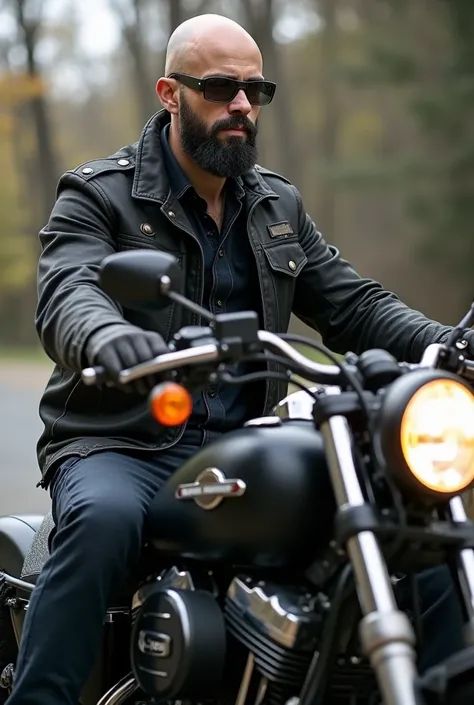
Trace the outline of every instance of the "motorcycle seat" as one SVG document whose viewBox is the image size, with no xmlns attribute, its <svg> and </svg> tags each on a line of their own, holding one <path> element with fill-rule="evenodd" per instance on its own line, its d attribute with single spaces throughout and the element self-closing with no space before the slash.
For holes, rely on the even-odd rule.
<svg viewBox="0 0 474 705">
<path fill-rule="evenodd" d="M 36 533 L 25 557 L 20 576 L 22 580 L 31 584 L 35 584 L 44 564 L 49 556 L 50 550 L 50 542 L 51 534 L 55 526 L 51 511 L 44 516 L 42 523 Z"/>
<path fill-rule="evenodd" d="M 9 515 L 0 517 L 0 570 L 4 571 L 13 577 L 20 578 L 24 562 L 34 540 L 38 530 L 43 522 L 43 516 L 39 515 Z"/>
</svg>

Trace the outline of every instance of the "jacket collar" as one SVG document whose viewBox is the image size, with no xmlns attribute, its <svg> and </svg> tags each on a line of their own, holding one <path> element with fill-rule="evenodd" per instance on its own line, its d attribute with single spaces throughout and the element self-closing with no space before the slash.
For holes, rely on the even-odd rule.
<svg viewBox="0 0 474 705">
<path fill-rule="evenodd" d="M 137 146 L 135 172 L 132 190 L 132 196 L 141 199 L 155 201 L 162 204 L 168 201 L 170 197 L 170 186 L 164 160 L 160 134 L 166 125 L 170 123 L 170 114 L 164 108 L 152 116 L 144 128 Z M 245 191 L 266 197 L 279 197 L 276 193 L 271 189 L 256 169 L 252 169 L 241 177 Z"/>
</svg>

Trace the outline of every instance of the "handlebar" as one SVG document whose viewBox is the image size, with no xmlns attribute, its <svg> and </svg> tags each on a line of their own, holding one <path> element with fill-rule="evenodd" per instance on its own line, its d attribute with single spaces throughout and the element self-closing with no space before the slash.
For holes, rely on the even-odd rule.
<svg viewBox="0 0 474 705">
<path fill-rule="evenodd" d="M 146 376 L 185 366 L 185 365 L 209 362 L 219 359 L 219 348 L 214 344 L 208 344 L 170 353 L 165 353 L 145 362 L 124 370 L 120 372 L 118 379 L 119 384 L 124 384 Z M 82 380 L 86 386 L 93 386 L 101 382 L 105 381 L 105 369 L 100 366 L 83 369 L 82 374 Z"/>
<path fill-rule="evenodd" d="M 468 360 L 464 360 L 462 364 L 462 370 L 460 371 L 460 375 L 470 380 L 474 380 L 474 361 Z"/>
<path fill-rule="evenodd" d="M 422 367 L 436 367 L 439 358 L 440 352 L 444 347 L 443 344 L 431 344 L 426 348 L 420 363 L 415 365 L 410 365 L 411 368 Z M 474 380 L 474 361 L 466 359 L 463 354 L 458 359 L 458 366 L 457 373 L 462 377 L 468 380 Z"/>
<path fill-rule="evenodd" d="M 163 354 L 145 362 L 120 372 L 118 379 L 119 384 L 125 384 L 143 377 L 190 365 L 207 363 L 223 359 L 224 349 L 214 342 L 202 345 Z M 314 362 L 299 352 L 291 345 L 276 334 L 266 331 L 258 331 L 258 339 L 267 351 L 277 352 L 293 362 L 300 368 L 299 373 L 314 382 L 321 384 L 331 384 L 336 385 L 341 382 L 341 370 L 336 366 Z M 82 382 L 88 386 L 93 386 L 107 381 L 106 374 L 104 368 L 99 366 L 83 369 L 82 374 Z M 427 348 L 420 363 L 404 365 L 409 368 L 436 366 L 439 352 L 443 346 L 439 344 L 433 344 Z M 457 372 L 468 380 L 474 380 L 474 362 L 461 357 L 462 368 Z"/>
<path fill-rule="evenodd" d="M 140 378 L 189 365 L 210 362 L 219 360 L 222 354 L 221 350 L 217 344 L 207 344 L 179 351 L 166 353 L 128 369 L 121 371 L 118 378 L 119 384 L 125 384 Z M 259 340 L 267 350 L 276 351 L 295 363 L 301 368 L 301 376 L 306 375 L 312 379 L 316 378 L 320 384 L 328 383 L 336 384 L 341 374 L 339 369 L 335 366 L 313 362 L 296 350 L 288 343 L 275 334 L 267 331 L 258 331 Z M 93 386 L 106 381 L 105 368 L 97 366 L 84 369 L 82 373 L 82 382 L 88 386 Z"/>
</svg>

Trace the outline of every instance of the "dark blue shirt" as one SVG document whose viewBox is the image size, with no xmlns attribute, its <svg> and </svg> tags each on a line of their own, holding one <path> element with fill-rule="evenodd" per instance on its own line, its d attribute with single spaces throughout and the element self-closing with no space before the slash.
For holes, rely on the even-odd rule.
<svg viewBox="0 0 474 705">
<path fill-rule="evenodd" d="M 261 317 L 261 297 L 255 261 L 247 233 L 247 216 L 244 200 L 245 193 L 241 179 L 227 179 L 225 187 L 225 209 L 222 229 L 220 233 L 216 223 L 207 213 L 207 202 L 199 196 L 174 156 L 168 142 L 169 125 L 161 132 L 161 142 L 165 164 L 172 193 L 180 202 L 187 216 L 194 234 L 200 242 L 204 256 L 204 286 L 203 307 L 216 314 L 256 309 Z M 228 430 L 241 426 L 244 421 L 261 413 L 262 402 L 259 385 L 214 385 L 195 395 L 193 412 L 189 425 L 211 430 Z M 247 372 L 250 368 L 240 365 L 238 373 Z"/>
</svg>

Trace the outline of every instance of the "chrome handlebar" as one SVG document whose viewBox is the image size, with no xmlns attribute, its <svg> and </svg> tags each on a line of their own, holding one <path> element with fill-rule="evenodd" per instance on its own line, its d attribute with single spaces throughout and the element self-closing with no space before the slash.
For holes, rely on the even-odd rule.
<svg viewBox="0 0 474 705">
<path fill-rule="evenodd" d="M 125 384 L 143 377 L 190 365 L 216 361 L 221 357 L 222 351 L 217 344 L 209 343 L 203 345 L 163 354 L 143 363 L 122 371 L 118 379 L 119 384 Z M 277 352 L 293 362 L 300 367 L 300 375 L 322 384 L 337 384 L 341 379 L 341 371 L 337 366 L 314 362 L 299 352 L 291 345 L 276 334 L 266 331 L 258 331 L 259 340 L 267 351 Z M 427 347 L 420 363 L 407 365 L 411 369 L 421 367 L 435 367 L 440 350 L 443 346 L 439 344 L 434 344 Z M 82 380 L 85 385 L 92 386 L 105 381 L 105 370 L 100 367 L 91 367 L 82 370 Z M 461 357 L 462 367 L 460 374 L 470 380 L 474 380 L 474 362 Z"/>
<path fill-rule="evenodd" d="M 143 377 L 194 364 L 210 362 L 218 360 L 221 355 L 221 351 L 217 344 L 206 344 L 183 350 L 166 353 L 156 357 L 151 360 L 122 371 L 119 376 L 118 383 L 124 384 Z M 267 350 L 276 351 L 295 363 L 301 368 L 301 376 L 308 374 L 311 378 L 319 377 L 322 383 L 329 382 L 335 384 L 342 373 L 336 366 L 313 362 L 275 334 L 267 331 L 258 331 L 258 338 Z M 82 382 L 88 386 L 93 386 L 105 380 L 105 371 L 100 367 L 91 367 L 82 370 Z"/>
</svg>

